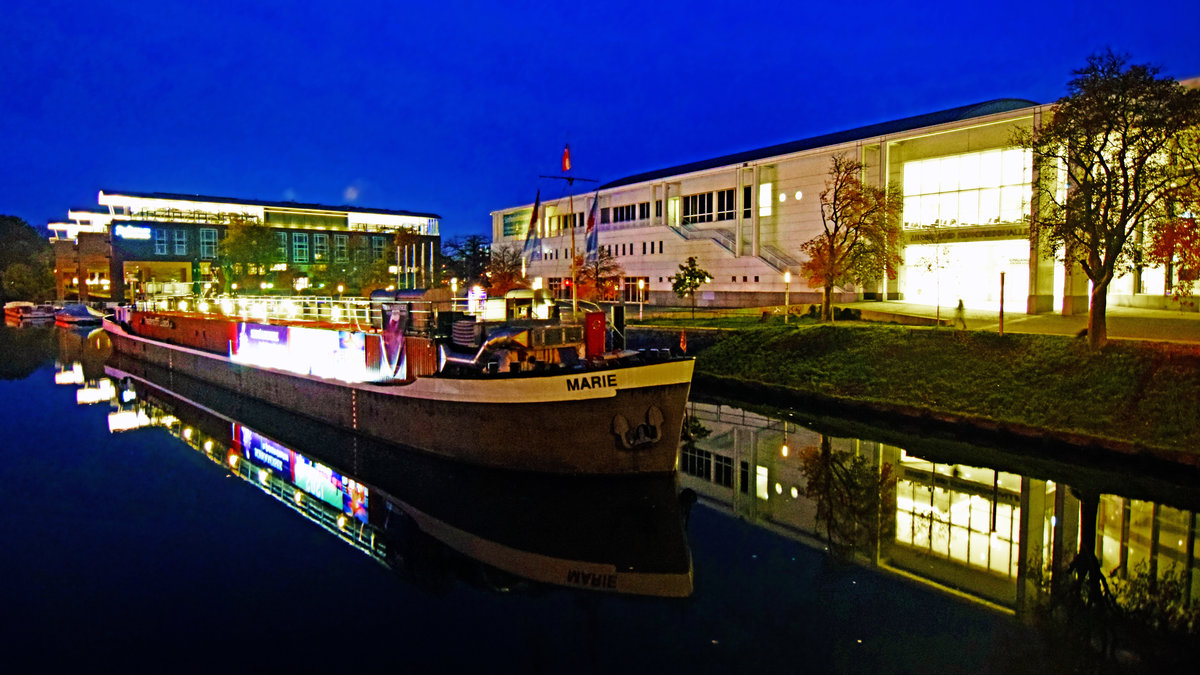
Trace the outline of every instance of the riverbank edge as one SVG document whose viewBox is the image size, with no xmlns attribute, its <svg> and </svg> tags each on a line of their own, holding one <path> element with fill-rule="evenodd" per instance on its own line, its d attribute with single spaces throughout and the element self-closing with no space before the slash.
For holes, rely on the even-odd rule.
<svg viewBox="0 0 1200 675">
<path fill-rule="evenodd" d="M 929 409 L 897 402 L 832 395 L 803 388 L 705 372 L 698 365 L 693 379 L 694 385 L 728 398 L 780 408 L 804 406 L 834 415 L 913 428 L 918 431 L 935 433 L 1005 445 L 1027 455 L 1041 454 L 1069 462 L 1095 461 L 1100 454 L 1124 461 L 1142 462 L 1160 467 L 1174 465 L 1200 471 L 1200 454 L 1128 440 L 1077 431 L 1032 425 L 946 410 Z M 678 342 L 678 350 L 693 356 L 707 349 L 726 336 L 741 331 L 728 328 L 694 327 L 680 328 L 645 325 L 630 328 L 631 347 L 660 347 Z"/>
<path fill-rule="evenodd" d="M 720 392 L 721 397 L 755 403 L 765 403 L 779 409 L 790 405 L 816 409 L 821 412 L 875 422 L 913 427 L 920 431 L 951 435 L 956 437 L 981 438 L 1008 446 L 1022 446 L 1029 455 L 1035 450 L 1069 461 L 1094 460 L 1098 452 L 1122 458 L 1159 464 L 1174 464 L 1200 470 L 1200 455 L 1172 449 L 1084 433 L 996 420 L 979 416 L 930 409 L 896 403 L 830 395 L 794 387 L 714 374 L 696 370 L 692 385 L 706 392 Z"/>
</svg>

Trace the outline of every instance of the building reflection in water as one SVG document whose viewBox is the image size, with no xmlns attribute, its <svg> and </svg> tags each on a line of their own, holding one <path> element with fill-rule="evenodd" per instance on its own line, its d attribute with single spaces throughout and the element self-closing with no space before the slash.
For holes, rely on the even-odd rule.
<svg viewBox="0 0 1200 675">
<path fill-rule="evenodd" d="M 1124 473 L 1083 470 L 1074 478 L 1070 467 L 1055 465 L 1038 477 L 1013 472 L 1013 456 L 982 448 L 958 449 L 956 460 L 968 453 L 977 466 L 934 458 L 945 450 L 924 451 L 915 437 L 906 448 L 878 441 L 834 436 L 785 420 L 726 405 L 692 401 L 688 411 L 709 433 L 682 450 L 680 461 L 681 485 L 695 489 L 703 502 L 729 510 L 737 516 L 806 543 L 822 546 L 826 531 L 818 519 L 818 502 L 806 496 L 803 450 L 820 447 L 823 440 L 844 457 L 864 457 L 877 471 L 888 465 L 895 478 L 894 496 L 883 504 L 881 518 L 894 519 L 894 528 L 882 528 L 887 537 L 864 556 L 869 564 L 1012 610 L 1024 609 L 1052 576 L 1064 573 L 1080 548 L 1080 503 L 1073 486 L 1100 495 L 1096 533 L 1096 551 L 1103 570 L 1112 577 L 1125 578 L 1141 564 L 1160 574 L 1171 568 L 1186 570 L 1187 591 L 1194 602 L 1200 598 L 1200 569 L 1195 558 L 1197 490 L 1173 485 L 1169 492 L 1176 505 L 1120 494 L 1129 477 Z M 996 469 L 985 466 L 995 459 Z"/>
</svg>

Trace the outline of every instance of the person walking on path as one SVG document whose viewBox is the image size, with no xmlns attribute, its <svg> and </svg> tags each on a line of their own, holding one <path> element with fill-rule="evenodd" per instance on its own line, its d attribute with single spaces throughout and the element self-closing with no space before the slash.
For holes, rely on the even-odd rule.
<svg viewBox="0 0 1200 675">
<path fill-rule="evenodd" d="M 955 326 L 959 326 L 964 330 L 967 328 L 965 318 L 965 309 L 963 301 L 959 299 L 955 310 L 954 323 Z"/>
</svg>

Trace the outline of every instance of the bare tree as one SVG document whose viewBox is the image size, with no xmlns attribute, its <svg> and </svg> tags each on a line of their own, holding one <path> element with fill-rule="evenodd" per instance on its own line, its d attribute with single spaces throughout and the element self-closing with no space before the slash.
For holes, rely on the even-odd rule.
<svg viewBox="0 0 1200 675">
<path fill-rule="evenodd" d="M 493 295 L 502 295 L 513 289 L 526 286 L 522 270 L 523 255 L 521 247 L 509 244 L 492 248 L 491 255 L 485 274 L 488 280 L 489 290 Z"/>
</svg>

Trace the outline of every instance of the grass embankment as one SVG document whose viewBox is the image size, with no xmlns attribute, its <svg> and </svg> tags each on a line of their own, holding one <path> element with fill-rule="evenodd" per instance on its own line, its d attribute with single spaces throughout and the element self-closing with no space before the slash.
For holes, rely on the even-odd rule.
<svg viewBox="0 0 1200 675">
<path fill-rule="evenodd" d="M 1055 336 L 853 325 L 776 326 L 732 332 L 696 357 L 698 373 L 782 386 L 804 396 L 815 396 L 850 404 L 870 404 L 906 412 L 917 410 L 1000 427 L 1045 429 L 1068 441 L 1075 435 L 1133 446 L 1200 455 L 1200 354 L 1193 348 L 1154 343 L 1112 342 L 1098 353 L 1090 353 L 1084 340 Z"/>
</svg>

